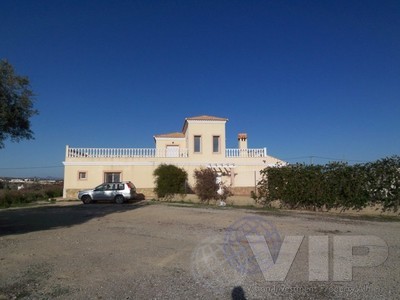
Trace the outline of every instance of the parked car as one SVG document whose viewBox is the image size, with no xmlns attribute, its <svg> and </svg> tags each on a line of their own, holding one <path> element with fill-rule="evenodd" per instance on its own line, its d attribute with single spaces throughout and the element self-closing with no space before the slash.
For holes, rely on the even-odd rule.
<svg viewBox="0 0 400 300">
<path fill-rule="evenodd" d="M 83 190 L 78 192 L 78 197 L 84 204 L 88 204 L 93 201 L 108 200 L 114 201 L 119 204 L 121 204 L 130 199 L 135 199 L 136 195 L 136 187 L 132 182 L 128 181 L 123 181 L 125 182 L 120 182 L 104 183 L 98 186 L 93 189 Z"/>
</svg>

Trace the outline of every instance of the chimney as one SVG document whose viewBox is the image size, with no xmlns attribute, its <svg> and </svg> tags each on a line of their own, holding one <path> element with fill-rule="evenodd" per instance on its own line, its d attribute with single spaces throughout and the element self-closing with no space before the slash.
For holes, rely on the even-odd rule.
<svg viewBox="0 0 400 300">
<path fill-rule="evenodd" d="M 247 149 L 247 134 L 245 133 L 239 133 L 238 136 L 238 145 L 239 149 Z"/>
</svg>

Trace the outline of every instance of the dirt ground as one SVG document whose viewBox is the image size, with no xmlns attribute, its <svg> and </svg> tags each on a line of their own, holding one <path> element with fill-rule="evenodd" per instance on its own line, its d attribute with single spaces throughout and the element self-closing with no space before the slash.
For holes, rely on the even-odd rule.
<svg viewBox="0 0 400 300">
<path fill-rule="evenodd" d="M 150 204 L 146 202 L 122 205 L 110 204 L 98 204 L 84 205 L 77 202 L 27 208 L 0 210 L 0 299 L 259 299 L 399 299 L 400 289 L 400 222 L 365 220 L 357 218 L 344 218 L 322 213 L 272 212 L 267 211 L 226 208 L 200 208 L 187 205 Z M 266 281 L 260 270 L 249 257 L 248 247 L 239 237 L 244 232 L 263 233 L 268 243 L 268 237 L 305 236 L 284 281 Z M 384 241 L 388 250 L 388 256 L 379 266 L 354 267 L 351 281 L 334 281 L 332 273 L 333 237 L 342 236 L 374 236 Z M 329 236 L 329 280 L 317 282 L 308 281 L 309 271 L 309 237 L 314 236 Z M 353 255 L 369 255 L 362 247 L 357 254 L 354 248 Z"/>
</svg>

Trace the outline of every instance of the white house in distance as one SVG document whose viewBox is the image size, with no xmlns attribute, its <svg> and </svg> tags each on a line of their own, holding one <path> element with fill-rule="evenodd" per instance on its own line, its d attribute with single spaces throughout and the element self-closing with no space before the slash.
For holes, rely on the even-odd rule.
<svg viewBox="0 0 400 300">
<path fill-rule="evenodd" d="M 254 149 L 247 148 L 247 133 L 238 133 L 238 149 L 226 149 L 226 118 L 203 115 L 185 119 L 182 131 L 164 134 L 154 135 L 155 148 L 77 148 L 66 146 L 66 155 L 64 163 L 64 198 L 76 198 L 79 190 L 94 187 L 104 182 L 117 181 L 132 181 L 136 186 L 139 193 L 143 193 L 147 197 L 153 197 L 154 182 L 153 171 L 161 164 L 172 164 L 185 169 L 188 173 L 188 184 L 193 187 L 195 183 L 193 174 L 195 169 L 206 168 L 212 168 L 218 175 L 218 179 L 231 188 L 235 195 L 250 195 L 260 177 L 259 171 L 266 167 L 286 163 L 267 154 L 266 148 Z"/>
</svg>

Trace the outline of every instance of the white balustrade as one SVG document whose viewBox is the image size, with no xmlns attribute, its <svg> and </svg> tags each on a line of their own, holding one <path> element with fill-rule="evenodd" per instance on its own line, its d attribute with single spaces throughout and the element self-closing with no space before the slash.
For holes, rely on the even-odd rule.
<svg viewBox="0 0 400 300">
<path fill-rule="evenodd" d="M 267 156 L 267 152 L 266 148 L 261 148 L 259 149 L 226 149 L 226 157 L 229 158 L 242 158 L 240 157 L 246 158 L 265 157 Z"/>
<path fill-rule="evenodd" d="M 169 149 L 143 148 L 75 148 L 67 147 L 67 157 L 70 158 L 141 158 L 158 158 L 173 157 L 188 158 L 188 149 L 184 148 L 176 149 Z M 267 152 L 266 148 L 260 148 L 258 149 L 227 149 L 225 154 L 227 158 L 248 158 L 265 157 L 267 156 Z"/>
<path fill-rule="evenodd" d="M 164 149 L 148 148 L 75 148 L 67 147 L 67 158 L 82 158 L 86 157 L 91 158 L 133 158 L 170 157 L 168 152 Z M 188 157 L 188 153 L 187 149 L 179 149 L 178 153 L 173 153 L 173 157 Z"/>
</svg>

